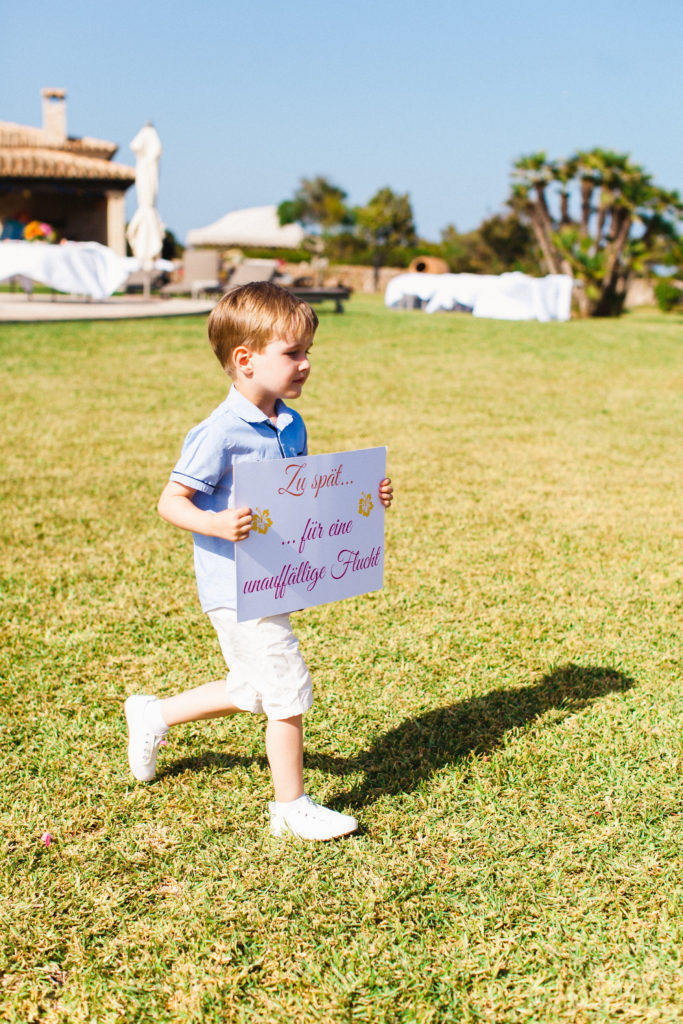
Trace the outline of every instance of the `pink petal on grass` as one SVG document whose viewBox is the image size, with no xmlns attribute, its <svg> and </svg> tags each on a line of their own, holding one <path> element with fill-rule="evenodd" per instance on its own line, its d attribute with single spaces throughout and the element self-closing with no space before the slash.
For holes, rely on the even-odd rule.
<svg viewBox="0 0 683 1024">
<path fill-rule="evenodd" d="M 47 849 L 50 846 L 53 838 L 49 832 L 45 831 L 41 836 L 41 840 L 45 845 Z"/>
</svg>

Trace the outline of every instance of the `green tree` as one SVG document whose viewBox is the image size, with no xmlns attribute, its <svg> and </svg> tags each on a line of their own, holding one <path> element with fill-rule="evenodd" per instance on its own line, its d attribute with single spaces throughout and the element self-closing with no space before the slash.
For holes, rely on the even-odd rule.
<svg viewBox="0 0 683 1024">
<path fill-rule="evenodd" d="M 369 247 L 372 253 L 374 272 L 374 285 L 376 291 L 379 284 L 379 268 L 385 264 L 392 249 L 414 246 L 417 240 L 412 208 L 408 194 L 398 194 L 388 187 L 383 187 L 365 205 L 354 210 L 357 233 Z"/>
<path fill-rule="evenodd" d="M 439 254 L 447 261 L 452 271 L 458 273 L 498 274 L 516 270 L 530 273 L 538 267 L 538 253 L 532 230 L 515 212 L 496 214 L 486 220 L 475 230 L 460 234 L 452 223 L 442 230 Z"/>
<path fill-rule="evenodd" d="M 311 178 L 302 178 L 292 198 L 282 201 L 278 207 L 278 214 L 281 225 L 299 223 L 312 235 L 319 238 L 336 229 L 349 226 L 353 223 L 353 217 L 346 203 L 347 193 L 322 175 Z"/>
<path fill-rule="evenodd" d="M 325 176 L 319 175 L 310 179 L 302 178 L 292 198 L 281 203 L 278 208 L 280 224 L 299 223 L 313 232 L 323 233 L 339 227 L 348 226 L 353 223 L 352 215 L 346 204 L 347 192 L 333 184 Z"/>
<path fill-rule="evenodd" d="M 282 201 L 278 207 L 278 216 L 281 225 L 299 223 L 304 229 L 306 233 L 304 245 L 313 255 L 312 266 L 316 280 L 321 276 L 322 258 L 326 251 L 328 241 L 339 231 L 353 225 L 353 214 L 346 204 L 347 192 L 330 182 L 325 176 L 319 175 L 313 178 L 302 178 L 292 198 Z"/>
<path fill-rule="evenodd" d="M 581 285 L 578 301 L 583 315 L 612 316 L 622 312 L 628 282 L 632 275 L 643 272 L 659 252 L 677 245 L 676 225 L 683 213 L 683 205 L 678 193 L 658 187 L 642 166 L 632 163 L 628 155 L 596 148 L 589 151 L 579 151 L 566 161 L 552 162 L 541 152 L 522 157 L 514 165 L 510 204 L 517 213 L 528 220 L 538 243 L 547 272 L 572 274 Z M 571 198 L 578 198 L 579 215 L 573 218 L 570 212 Z"/>
<path fill-rule="evenodd" d="M 161 258 L 171 260 L 182 257 L 184 251 L 184 247 L 178 240 L 173 231 L 166 229 L 164 235 L 161 252 Z"/>
</svg>

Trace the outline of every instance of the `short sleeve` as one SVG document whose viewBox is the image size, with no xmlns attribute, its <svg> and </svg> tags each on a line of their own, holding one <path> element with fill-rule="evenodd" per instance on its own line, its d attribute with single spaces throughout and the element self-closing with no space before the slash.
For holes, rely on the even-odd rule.
<svg viewBox="0 0 683 1024">
<path fill-rule="evenodd" d="M 207 494 L 212 494 L 218 483 L 231 468 L 231 460 L 224 434 L 216 428 L 210 419 L 192 429 L 185 439 L 179 459 L 171 475 L 170 479 Z"/>
</svg>

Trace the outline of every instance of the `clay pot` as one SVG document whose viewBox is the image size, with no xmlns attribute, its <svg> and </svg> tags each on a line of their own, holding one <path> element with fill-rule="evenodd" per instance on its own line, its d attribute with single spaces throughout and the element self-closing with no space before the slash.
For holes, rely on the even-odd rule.
<svg viewBox="0 0 683 1024">
<path fill-rule="evenodd" d="M 443 259 L 433 256 L 417 256 L 410 264 L 408 268 L 409 273 L 415 272 L 437 274 L 449 273 L 450 269 L 448 265 Z"/>
</svg>

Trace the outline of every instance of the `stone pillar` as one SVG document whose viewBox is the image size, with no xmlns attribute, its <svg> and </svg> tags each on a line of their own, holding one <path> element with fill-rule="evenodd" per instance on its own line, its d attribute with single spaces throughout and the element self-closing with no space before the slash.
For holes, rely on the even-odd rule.
<svg viewBox="0 0 683 1024">
<path fill-rule="evenodd" d="M 107 191 L 106 195 L 107 203 L 107 245 L 119 255 L 125 257 L 126 253 L 125 222 L 125 193 L 121 191 Z"/>
</svg>

